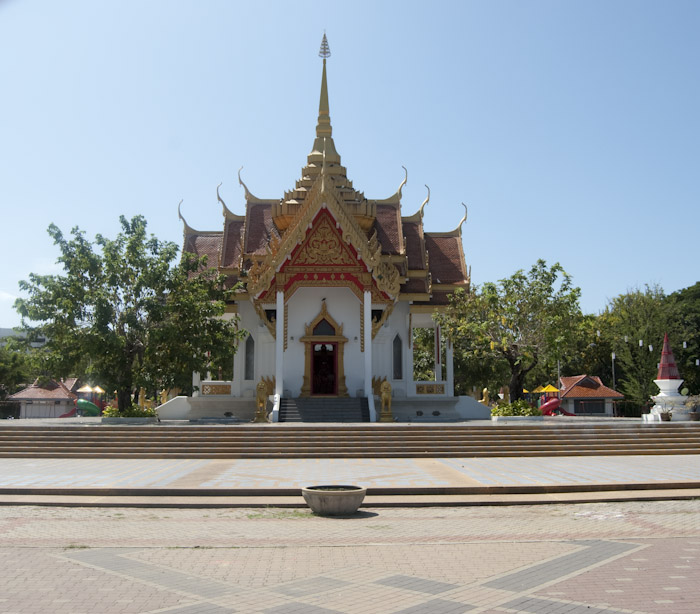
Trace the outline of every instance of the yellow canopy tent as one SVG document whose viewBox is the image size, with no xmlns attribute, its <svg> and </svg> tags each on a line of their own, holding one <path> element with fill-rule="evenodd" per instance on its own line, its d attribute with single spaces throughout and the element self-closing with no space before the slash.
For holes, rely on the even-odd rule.
<svg viewBox="0 0 700 614">
<path fill-rule="evenodd" d="M 91 393 L 94 391 L 92 387 L 86 384 L 77 390 L 78 393 Z"/>
<path fill-rule="evenodd" d="M 547 386 L 541 389 L 541 392 L 546 393 L 554 393 L 558 392 L 558 388 L 555 387 L 551 385 L 547 385 Z"/>
</svg>

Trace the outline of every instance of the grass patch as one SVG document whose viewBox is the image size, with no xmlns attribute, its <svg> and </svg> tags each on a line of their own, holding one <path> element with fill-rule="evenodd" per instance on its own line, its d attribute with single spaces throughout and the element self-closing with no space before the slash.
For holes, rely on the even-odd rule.
<svg viewBox="0 0 700 614">
<path fill-rule="evenodd" d="M 251 512 L 245 515 L 247 519 L 286 519 L 309 518 L 314 517 L 310 510 L 275 508 L 264 508 L 259 511 Z"/>
</svg>

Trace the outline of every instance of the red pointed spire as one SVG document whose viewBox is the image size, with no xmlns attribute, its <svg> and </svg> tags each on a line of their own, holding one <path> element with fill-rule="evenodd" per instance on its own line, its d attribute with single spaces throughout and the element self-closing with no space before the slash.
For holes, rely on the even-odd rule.
<svg viewBox="0 0 700 614">
<path fill-rule="evenodd" d="M 668 380 L 681 379 L 675 362 L 675 358 L 671 349 L 667 333 L 665 334 L 661 359 L 656 380 Z"/>
</svg>

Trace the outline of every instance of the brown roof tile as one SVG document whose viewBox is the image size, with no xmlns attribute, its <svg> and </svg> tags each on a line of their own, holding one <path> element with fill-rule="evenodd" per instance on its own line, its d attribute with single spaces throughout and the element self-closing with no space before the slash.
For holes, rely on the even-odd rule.
<svg viewBox="0 0 700 614">
<path fill-rule="evenodd" d="M 403 233 L 406 241 L 406 251 L 408 263 L 408 268 L 414 270 L 425 269 L 425 245 L 421 226 L 423 224 L 416 222 L 406 222 L 404 221 L 402 225 L 403 229 Z"/>
<path fill-rule="evenodd" d="M 67 389 L 63 383 L 52 380 L 43 386 L 45 387 L 40 387 L 36 381 L 30 386 L 8 397 L 11 400 L 68 400 L 75 399 L 76 395 Z"/>
<path fill-rule="evenodd" d="M 79 386 L 79 378 L 67 378 L 63 380 L 63 383 L 68 390 L 72 392 L 75 392 Z"/>
<path fill-rule="evenodd" d="M 449 296 L 452 292 L 444 291 L 432 291 L 431 297 L 429 301 L 415 301 L 414 304 L 417 305 L 432 305 L 441 306 L 449 304 Z"/>
<path fill-rule="evenodd" d="M 611 389 L 603 384 L 600 378 L 596 376 L 589 376 L 585 375 L 561 377 L 561 398 L 624 398 L 624 395 Z"/>
<path fill-rule="evenodd" d="M 429 266 L 433 283 L 452 284 L 465 282 L 468 273 L 464 270 L 461 236 L 435 236 L 425 232 L 425 245 L 429 255 Z"/>
<path fill-rule="evenodd" d="M 225 226 L 223 242 L 222 266 L 229 268 L 238 268 L 241 253 L 241 237 L 245 223 L 241 220 L 228 220 Z"/>
<path fill-rule="evenodd" d="M 232 289 L 239 280 L 238 276 L 234 275 L 226 275 L 226 276 L 224 280 L 224 288 L 228 290 Z"/>
<path fill-rule="evenodd" d="M 376 215 L 374 227 L 377 233 L 377 238 L 382 247 L 383 254 L 399 254 L 401 251 L 401 233 L 400 212 L 394 205 L 382 205 L 378 204 L 376 207 Z"/>
<path fill-rule="evenodd" d="M 427 282 L 425 279 L 417 278 L 410 278 L 406 283 L 401 286 L 401 293 L 424 293 L 428 292 Z"/>
<path fill-rule="evenodd" d="M 219 265 L 219 256 L 223 237 L 223 233 L 206 232 L 208 233 L 194 233 L 186 236 L 183 251 L 192 253 L 200 257 L 207 256 L 208 260 L 208 266 L 215 267 Z"/>
<path fill-rule="evenodd" d="M 273 224 L 271 212 L 272 205 L 266 203 L 264 204 L 249 204 L 248 209 L 245 252 L 254 254 L 266 253 L 266 247 Z"/>
</svg>

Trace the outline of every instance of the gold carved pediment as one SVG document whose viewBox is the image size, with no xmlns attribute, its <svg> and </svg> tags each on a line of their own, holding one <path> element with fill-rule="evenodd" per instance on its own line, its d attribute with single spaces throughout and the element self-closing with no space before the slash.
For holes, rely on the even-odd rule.
<svg viewBox="0 0 700 614">
<path fill-rule="evenodd" d="M 310 232 L 297 256 L 292 261 L 291 266 L 310 265 L 324 265 L 357 266 L 357 259 L 345 244 L 337 231 L 329 216 L 324 215 Z"/>
</svg>

